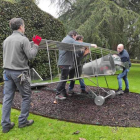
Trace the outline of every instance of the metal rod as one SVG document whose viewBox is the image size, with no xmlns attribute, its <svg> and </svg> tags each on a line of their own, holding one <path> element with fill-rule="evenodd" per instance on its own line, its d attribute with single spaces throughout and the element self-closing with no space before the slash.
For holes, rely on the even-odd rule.
<svg viewBox="0 0 140 140">
<path fill-rule="evenodd" d="M 106 76 L 104 76 L 106 83 L 107 87 L 109 88 L 108 82 L 107 81 Z"/>
<path fill-rule="evenodd" d="M 47 40 L 46 41 L 47 51 L 48 55 L 49 65 L 50 71 L 51 81 L 52 83 L 52 74 L 51 65 L 50 58 L 48 45 Z"/>
<path fill-rule="evenodd" d="M 91 87 L 89 87 L 86 85 L 85 84 L 86 88 L 88 88 L 95 97 L 97 97 L 97 95 L 94 91 L 89 88 Z M 97 90 L 96 89 L 96 91 L 97 91 Z"/>
<path fill-rule="evenodd" d="M 97 86 L 99 86 L 97 84 L 87 77 L 87 79 L 93 83 Z M 103 89 L 104 88 L 98 87 L 101 89 L 108 94 L 108 92 Z"/>
<path fill-rule="evenodd" d="M 93 63 L 93 61 L 91 51 L 91 46 L 89 47 L 90 51 L 90 57 L 91 63 Z M 92 68 L 93 74 L 94 72 L 94 68 L 92 64 Z M 97 72 L 97 68 L 96 66 L 96 70 Z M 96 72 L 95 71 L 95 73 L 96 73 Z"/>
<path fill-rule="evenodd" d="M 58 61 L 57 58 L 57 54 L 55 49 L 55 53 L 56 63 L 56 65 Z M 59 77 L 59 81 L 60 79 L 60 74 L 58 64 L 57 67 Z"/>
<path fill-rule="evenodd" d="M 74 49 L 75 62 L 74 60 L 75 64 L 75 68 L 77 69 L 75 69 L 76 75 L 76 77 L 79 77 L 79 74 L 77 62 L 77 58 L 76 54 L 75 45 L 73 45 Z"/>
<path fill-rule="evenodd" d="M 106 83 L 107 87 L 109 88 L 107 80 L 105 74 L 104 76 Z M 105 57 L 103 55 L 102 48 L 101 51 L 102 57 Z"/>
<path fill-rule="evenodd" d="M 91 76 L 87 76 L 76 78 L 68 79 L 59 81 L 51 82 L 44 82 L 47 84 L 60 83 L 58 82 L 67 81 L 78 80 L 80 78 L 84 78 L 95 77 L 95 75 L 89 75 Z M 105 75 L 101 75 L 99 76 L 103 76 Z M 110 75 L 109 75 L 107 76 L 112 76 Z M 96 85 L 95 82 L 94 84 Z M 117 74 L 116 73 L 116 75 L 117 75 Z"/>
<path fill-rule="evenodd" d="M 113 95 L 109 94 L 105 97 L 104 96 L 105 99 Z"/>
<path fill-rule="evenodd" d="M 60 43 L 59 41 L 47 40 L 47 41 L 50 47 L 51 44 L 51 43 L 55 43 L 55 44 Z M 103 50 L 110 51 L 110 49 L 99 47 L 97 48 L 100 49 L 102 48 Z M 44 47 L 45 45 L 45 43 L 40 45 L 44 45 L 44 46 L 39 47 L 40 50 L 40 48 L 44 49 L 47 47 Z M 86 47 L 83 45 L 81 44 L 79 47 L 79 51 L 83 46 Z M 113 50 L 111 50 L 115 53 L 117 53 L 117 51 Z M 43 39 L 41 40 L 45 40 L 47 39 Z M 52 44 L 53 47 L 54 44 L 53 44 Z M 57 47 L 56 48 L 59 50 Z M 52 48 L 48 48 L 50 49 Z"/>
<path fill-rule="evenodd" d="M 95 49 L 95 56 L 96 56 L 96 67 L 98 72 L 98 68 L 99 67 L 97 61 L 96 49 Z M 96 77 L 97 85 L 99 87 L 99 82 L 98 82 L 98 78 Z M 98 88 L 98 92 L 100 96 L 100 92 Z M 98 76 L 98 75 L 97 75 Z"/>
<path fill-rule="evenodd" d="M 94 90 L 89 89 L 91 88 L 86 85 L 85 84 L 83 81 L 81 81 L 86 87 L 87 88 L 92 92 L 93 95 L 94 93 L 95 98 L 97 96 L 95 92 L 92 91 Z M 81 77 L 81 79 L 82 79 L 82 78 Z M 79 80 L 80 80 L 80 79 L 79 78 Z"/>
<path fill-rule="evenodd" d="M 111 63 L 110 63 L 112 71 L 113 73 L 113 69 Z M 110 58 L 111 56 L 111 49 L 110 51 Z"/>
<path fill-rule="evenodd" d="M 38 74 L 34 68 L 32 68 L 33 70 L 42 81 L 43 81 L 42 77 Z"/>
</svg>

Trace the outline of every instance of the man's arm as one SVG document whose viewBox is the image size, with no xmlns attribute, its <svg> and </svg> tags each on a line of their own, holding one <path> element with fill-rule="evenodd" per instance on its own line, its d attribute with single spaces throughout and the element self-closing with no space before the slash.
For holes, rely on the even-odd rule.
<svg viewBox="0 0 140 140">
<path fill-rule="evenodd" d="M 90 51 L 88 47 L 86 49 L 85 47 L 84 56 L 90 53 Z"/>
<path fill-rule="evenodd" d="M 96 48 L 97 48 L 97 45 L 95 44 L 86 43 L 84 42 L 74 41 L 73 44 L 77 45 L 90 46 Z"/>
<path fill-rule="evenodd" d="M 32 42 L 33 43 L 33 47 L 31 47 L 31 43 L 29 42 L 28 38 L 25 38 L 23 41 L 23 49 L 28 59 L 32 59 L 35 58 L 38 51 L 38 47 L 39 49 L 38 45 L 37 45 Z"/>
<path fill-rule="evenodd" d="M 79 57 L 83 57 L 84 55 L 84 50 L 80 50 L 76 52 L 78 58 Z"/>
<path fill-rule="evenodd" d="M 127 62 L 128 60 L 128 58 L 126 57 L 122 57 L 121 60 L 123 62 Z"/>
</svg>

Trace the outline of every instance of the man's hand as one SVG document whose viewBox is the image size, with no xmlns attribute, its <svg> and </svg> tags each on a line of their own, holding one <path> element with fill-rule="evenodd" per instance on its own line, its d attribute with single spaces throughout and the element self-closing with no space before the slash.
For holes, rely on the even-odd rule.
<svg viewBox="0 0 140 140">
<path fill-rule="evenodd" d="M 92 47 L 97 48 L 97 45 L 95 44 L 91 44 Z"/>
<path fill-rule="evenodd" d="M 84 52 L 84 56 L 90 53 L 90 52 L 89 48 L 86 47 Z"/>
<path fill-rule="evenodd" d="M 111 55 L 114 57 L 115 57 L 119 56 L 116 54 Z"/>
<path fill-rule="evenodd" d="M 32 40 L 34 43 L 35 44 L 39 46 L 40 43 L 42 39 L 40 36 L 36 35 L 36 36 L 32 38 Z"/>
</svg>

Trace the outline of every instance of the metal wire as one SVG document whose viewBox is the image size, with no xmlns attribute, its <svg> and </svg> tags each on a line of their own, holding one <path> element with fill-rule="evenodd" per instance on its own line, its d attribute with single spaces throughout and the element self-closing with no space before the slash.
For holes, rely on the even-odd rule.
<svg viewBox="0 0 140 140">
<path fill-rule="evenodd" d="M 77 57 L 76 52 L 75 45 L 73 45 L 74 49 L 75 62 L 74 60 L 75 64 L 75 69 L 76 77 L 79 77 L 79 72 L 77 62 Z"/>
<path fill-rule="evenodd" d="M 56 44 L 55 45 L 58 43 L 60 44 L 60 42 L 56 41 L 45 40 L 44 38 L 44 42 L 46 42 L 47 50 L 49 65 L 50 72 L 51 82 L 45 84 L 55 83 L 65 81 L 69 81 L 79 79 L 79 78 L 83 78 L 84 77 L 80 77 L 78 69 L 77 60 L 76 53 L 76 49 L 77 49 L 75 45 L 73 45 L 73 49 L 74 53 L 73 58 L 75 58 L 75 63 L 74 61 L 75 68 L 75 72 L 77 75 L 77 77 L 76 78 L 64 80 L 60 81 L 60 78 L 59 69 L 58 67 L 59 81 L 54 81 L 53 83 L 53 78 L 52 74 L 51 63 L 49 51 L 50 50 L 52 49 L 48 47 L 50 46 L 48 45 L 52 45 Z M 109 51 L 111 55 L 111 50 L 110 50 L 103 48 L 97 47 L 99 48 L 95 49 L 95 54 L 96 58 L 95 62 L 96 60 L 96 68 L 95 75 L 94 72 L 94 68 L 92 64 L 92 70 L 94 75 L 92 75 L 90 75 L 86 76 L 83 72 L 85 78 L 88 77 L 96 77 L 97 84 L 96 85 L 98 88 L 97 88 L 100 95 L 99 89 L 100 88 L 99 85 L 98 77 L 96 76 L 99 76 L 98 73 L 99 75 L 98 71 L 98 67 L 97 54 L 97 50 L 99 55 L 99 52 L 102 54 L 103 57 L 103 50 L 105 51 Z M 91 64 L 93 60 L 92 59 L 92 50 L 91 46 L 89 46 L 90 54 Z M 56 62 L 56 64 L 58 60 L 57 58 L 57 54 L 56 50 L 59 50 L 59 48 L 57 48 L 57 46 L 55 46 L 56 48 L 55 52 Z M 108 87 L 107 79 L 105 79 L 107 84 Z M 104 76 L 106 75 L 103 74 L 99 74 Z M 79 45 L 78 48 L 80 49 Z M 111 74 L 106 74 L 109 75 Z M 99 49 L 100 51 L 98 51 Z"/>
<path fill-rule="evenodd" d="M 96 68 L 98 68 L 97 57 L 96 52 L 96 48 L 95 50 L 96 62 Z M 99 75 L 96 76 L 97 85 L 99 88 L 99 84 L 97 76 Z M 100 92 L 98 88 L 98 92 L 100 96 Z M 98 69 L 97 70 L 98 72 Z"/>
<path fill-rule="evenodd" d="M 106 76 L 104 76 L 106 83 L 107 87 L 109 88 L 108 82 L 107 81 Z"/>
<path fill-rule="evenodd" d="M 97 86 L 98 86 L 95 82 L 88 77 L 86 78 L 93 83 Z M 109 93 L 107 91 L 100 87 L 98 88 L 102 89 L 104 92 Z"/>
<path fill-rule="evenodd" d="M 60 79 L 60 74 L 58 65 L 57 64 L 57 69 L 59 77 L 59 81 Z M 55 53 L 56 63 L 58 62 L 57 59 L 57 53 L 55 49 Z"/>
<path fill-rule="evenodd" d="M 49 65 L 50 71 L 51 81 L 52 83 L 52 74 L 51 65 L 50 58 L 48 45 L 47 40 L 46 41 L 47 51 L 48 55 Z"/>
<path fill-rule="evenodd" d="M 112 73 L 113 71 L 112 65 L 111 64 Z M 111 49 L 110 52 L 110 57 L 112 53 L 111 54 Z"/>
<path fill-rule="evenodd" d="M 107 80 L 105 74 L 104 76 L 106 83 L 107 87 L 109 88 Z M 101 51 L 102 59 L 104 56 L 103 55 L 102 48 Z"/>
</svg>

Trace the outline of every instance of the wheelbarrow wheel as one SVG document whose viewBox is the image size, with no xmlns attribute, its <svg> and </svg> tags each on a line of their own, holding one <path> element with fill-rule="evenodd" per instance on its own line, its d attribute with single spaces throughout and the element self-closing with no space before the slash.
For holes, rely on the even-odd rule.
<svg viewBox="0 0 140 140">
<path fill-rule="evenodd" d="M 102 96 L 96 96 L 94 100 L 95 104 L 98 106 L 102 106 L 104 104 L 105 100 L 106 99 Z"/>
</svg>

